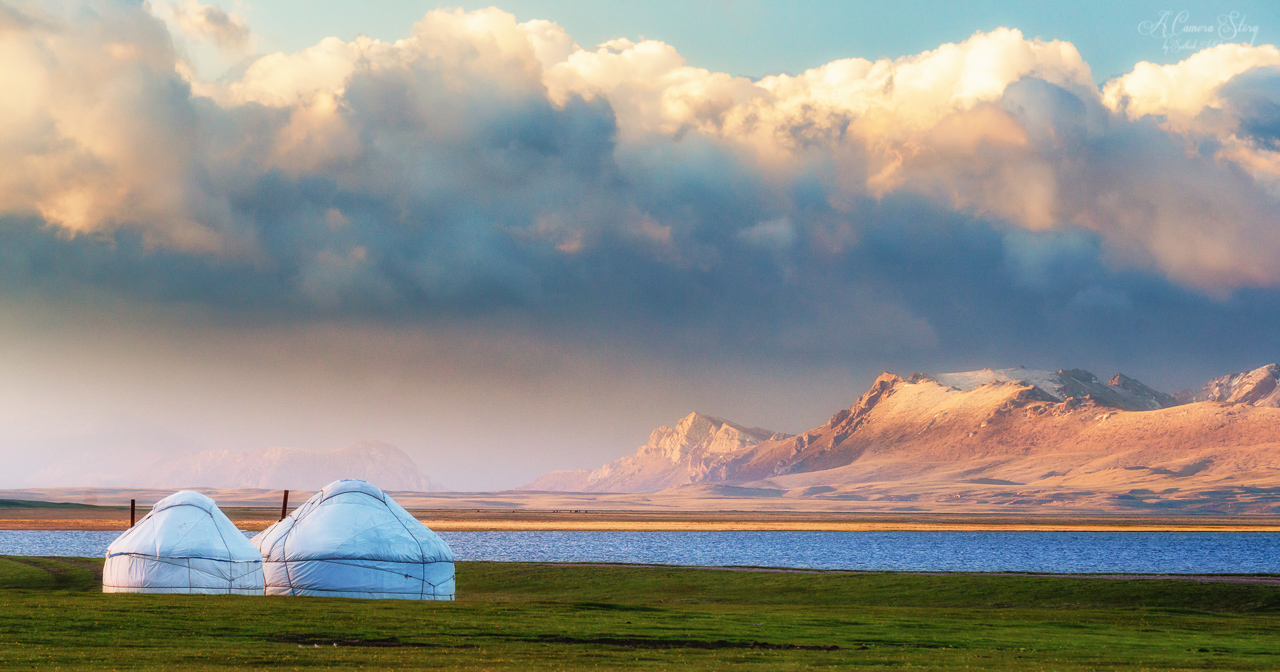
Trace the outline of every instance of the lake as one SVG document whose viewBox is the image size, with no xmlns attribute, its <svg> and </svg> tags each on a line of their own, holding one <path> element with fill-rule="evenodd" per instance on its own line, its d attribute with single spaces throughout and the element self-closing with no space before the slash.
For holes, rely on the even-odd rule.
<svg viewBox="0 0 1280 672">
<path fill-rule="evenodd" d="M 790 568 L 863 570 L 1085 573 L 1280 573 L 1280 533 L 1242 532 L 734 532 L 514 531 L 510 532 L 441 532 L 460 560 L 627 563 L 709 566 L 752 566 Z M 100 557 L 120 532 L 0 530 L 0 555 Z"/>
</svg>

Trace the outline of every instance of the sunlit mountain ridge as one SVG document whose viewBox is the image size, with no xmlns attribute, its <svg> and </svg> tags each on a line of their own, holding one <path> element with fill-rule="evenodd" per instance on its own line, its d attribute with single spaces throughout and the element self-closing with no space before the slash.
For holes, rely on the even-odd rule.
<svg viewBox="0 0 1280 672">
<path fill-rule="evenodd" d="M 854 405 L 835 414 L 827 424 L 791 437 L 757 429 L 745 434 L 738 425 L 694 413 L 672 428 L 662 427 L 635 453 L 593 471 L 551 472 L 525 486 L 531 490 L 603 492 L 648 492 L 747 487 L 756 496 L 904 502 L 903 508 L 928 508 L 929 502 L 967 503 L 971 505 L 1040 504 L 1051 507 L 1154 508 L 1256 513 L 1280 511 L 1280 394 L 1276 394 L 1277 367 L 1273 365 L 1212 380 L 1200 391 L 1167 395 L 1119 373 L 1104 384 L 1085 370 L 1035 371 L 1021 368 L 903 377 L 885 372 Z M 733 447 L 718 437 L 727 430 L 740 439 Z"/>
</svg>

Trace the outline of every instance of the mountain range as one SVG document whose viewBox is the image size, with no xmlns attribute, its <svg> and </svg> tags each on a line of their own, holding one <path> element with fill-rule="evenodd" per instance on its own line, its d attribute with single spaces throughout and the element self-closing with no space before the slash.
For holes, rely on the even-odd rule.
<svg viewBox="0 0 1280 672">
<path fill-rule="evenodd" d="M 336 449 L 307 449 L 291 447 L 270 447 L 247 451 L 211 450 L 155 457 L 146 468 L 127 472 L 124 476 L 111 475 L 91 484 L 72 486 L 61 485 L 0 490 L 0 499 L 9 499 L 119 506 L 134 498 L 141 506 L 147 506 L 173 493 L 174 489 L 195 489 L 215 499 L 220 506 L 277 507 L 281 504 L 281 490 L 288 490 L 295 505 L 305 501 L 317 490 L 339 478 L 356 478 L 369 481 L 402 499 L 406 495 L 428 497 L 442 490 L 423 474 L 410 456 L 396 446 L 378 441 L 364 441 Z"/>
<path fill-rule="evenodd" d="M 1165 394 L 1120 373 L 1103 382 L 1084 370 L 1039 371 L 1017 368 L 903 377 L 885 372 L 853 405 L 834 414 L 825 425 L 790 436 L 692 412 L 673 428 L 660 426 L 636 452 L 595 470 L 551 472 L 525 486 L 528 490 L 638 493 L 695 489 L 762 496 L 903 502 L 903 509 L 951 502 L 996 507 L 1003 503 L 1122 509 L 1144 508 L 1245 513 L 1280 512 L 1280 368 L 1273 365 L 1213 379 L 1199 390 Z"/>
<path fill-rule="evenodd" d="M 149 470 L 131 475 L 128 485 L 138 487 L 246 488 L 316 490 L 339 478 L 356 478 L 368 480 L 387 490 L 429 492 L 437 489 L 404 451 L 393 445 L 376 441 L 368 441 L 333 450 L 316 450 L 288 447 L 269 447 L 250 451 L 214 450 L 168 457 Z"/>
</svg>

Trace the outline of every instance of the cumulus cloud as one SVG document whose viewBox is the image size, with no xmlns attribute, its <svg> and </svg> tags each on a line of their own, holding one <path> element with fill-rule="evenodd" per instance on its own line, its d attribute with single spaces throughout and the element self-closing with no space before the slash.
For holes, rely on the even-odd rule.
<svg viewBox="0 0 1280 672">
<path fill-rule="evenodd" d="M 111 231 L 125 226 L 141 233 L 150 243 L 195 252 L 226 252 L 238 247 L 237 225 L 222 196 L 202 188 L 198 105 L 177 73 L 170 38 L 163 25 L 134 6 L 102 5 L 99 12 L 69 12 L 65 17 L 47 15 L 39 7 L 6 9 L 18 18 L 0 39 L 0 85 L 8 92 L 0 106 L 0 210 L 9 213 L 33 213 L 70 235 Z"/>
<path fill-rule="evenodd" d="M 545 74 L 552 99 L 572 93 L 608 97 L 617 112 L 624 148 L 660 136 L 683 138 L 691 133 L 725 142 L 748 154 L 762 172 L 788 178 L 820 162 L 829 168 L 828 199 L 836 209 L 853 214 L 860 197 L 904 190 L 964 211 L 1038 231 L 1083 228 L 1097 231 L 1108 243 L 1107 253 L 1118 265 L 1152 269 L 1190 286 L 1220 293 L 1241 286 L 1271 286 L 1280 281 L 1280 263 L 1271 252 L 1280 244 L 1270 220 L 1275 198 L 1257 187 L 1275 182 L 1275 157 L 1239 143 L 1233 127 L 1211 117 L 1224 106 L 1219 89 L 1272 63 L 1280 54 L 1271 46 L 1222 45 L 1173 66 L 1143 65 L 1100 90 L 1092 83 L 1090 69 L 1070 43 L 1027 40 L 1016 30 L 1000 29 L 925 53 L 893 60 L 844 59 L 794 76 L 779 75 L 754 82 L 687 66 L 669 44 L 620 40 L 572 54 Z M 1154 114 L 1163 133 L 1148 131 Z M 1257 184 L 1239 178 L 1239 168 L 1251 174 Z M 1205 138 L 1221 144 L 1209 150 Z"/>
<path fill-rule="evenodd" d="M 240 50 L 248 46 L 250 39 L 250 31 L 243 18 L 213 5 L 204 5 L 196 0 L 187 0 L 183 2 L 176 2 L 165 5 L 180 30 L 189 35 L 211 41 L 219 47 L 225 49 Z"/>
<path fill-rule="evenodd" d="M 1215 296 L 1280 285 L 1280 233 L 1274 225 L 1279 169 L 1280 52 L 1269 46 L 1222 45 L 1170 66 L 1143 65 L 1100 88 L 1075 47 L 1002 28 L 901 59 L 842 59 L 805 72 L 750 80 L 689 65 L 672 44 L 621 39 L 585 48 L 548 20 L 522 23 L 499 9 L 430 11 L 401 41 L 327 38 L 300 52 L 261 55 L 217 81 L 204 81 L 186 69 L 169 30 L 142 5 L 104 0 L 56 14 L 37 4 L 0 4 L 0 85 L 10 94 L 0 100 L 0 218 L 14 243 L 0 271 L 37 283 L 53 277 L 141 294 L 291 314 L 413 316 L 523 312 L 556 324 L 593 320 L 643 340 L 648 324 L 664 337 L 802 352 L 867 346 L 932 348 L 961 317 L 936 299 L 938 288 L 1008 298 L 1018 293 L 1073 310 L 1132 308 L 1131 291 L 1114 285 L 1139 276 Z M 195 1 L 168 6 L 179 29 L 227 46 L 253 43 L 243 20 Z"/>
<path fill-rule="evenodd" d="M 1109 82 L 1103 88 L 1103 99 L 1110 109 L 1122 112 L 1131 120 L 1146 116 L 1158 116 L 1185 123 L 1196 117 L 1207 107 L 1221 107 L 1222 103 L 1219 93 L 1220 87 L 1241 74 L 1257 68 L 1280 65 L 1280 51 L 1273 45 L 1222 44 L 1193 54 L 1180 63 L 1165 65 L 1142 62 L 1136 64 L 1133 71 Z"/>
</svg>

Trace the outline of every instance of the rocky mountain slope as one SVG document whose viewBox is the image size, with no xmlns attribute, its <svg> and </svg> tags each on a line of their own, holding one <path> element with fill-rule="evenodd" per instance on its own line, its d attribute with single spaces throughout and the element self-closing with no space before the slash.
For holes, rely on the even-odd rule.
<svg viewBox="0 0 1280 672">
<path fill-rule="evenodd" d="M 1174 395 L 1183 403 L 1210 401 L 1234 404 L 1245 404 L 1264 407 L 1280 407 L 1280 367 L 1273 363 L 1251 371 L 1232 374 L 1213 379 L 1198 391 L 1185 390 Z"/>
<path fill-rule="evenodd" d="M 1264 375 L 1236 374 L 1205 387 L 1224 399 L 1176 405 L 1176 400 L 1119 374 L 1104 384 L 1085 371 L 1069 370 L 1053 373 L 1006 369 L 906 378 L 884 373 L 854 405 L 835 414 L 827 424 L 793 437 L 771 438 L 697 461 L 695 470 L 670 461 L 663 482 L 626 478 L 629 473 L 646 473 L 653 451 L 643 450 L 622 460 L 630 471 L 611 471 L 610 491 L 646 492 L 683 479 L 691 487 L 743 487 L 780 496 L 903 501 L 915 506 L 949 501 L 1037 503 L 1065 507 L 1084 501 L 1115 507 L 1181 507 L 1192 501 L 1205 510 L 1280 511 L 1280 409 L 1257 404 L 1269 398 Z M 562 490 L 541 479 L 529 487 Z"/>
<path fill-rule="evenodd" d="M 1180 403 L 1174 396 L 1156 390 L 1123 374 L 1117 373 L 1106 383 L 1102 383 L 1090 372 L 1078 369 L 1064 370 L 1055 372 L 1031 370 L 1018 368 L 996 370 L 986 369 L 970 372 L 930 375 L 916 374 L 916 378 L 928 378 L 948 386 L 967 391 L 982 385 L 998 381 L 1033 385 L 1058 402 L 1072 397 L 1089 398 L 1100 405 L 1129 411 L 1152 410 L 1171 407 Z"/>
<path fill-rule="evenodd" d="M 696 482 L 725 480 L 731 475 L 723 470 L 729 456 L 736 455 L 765 441 L 777 441 L 789 437 L 770 430 L 744 427 L 721 419 L 694 412 L 679 421 L 674 428 L 663 426 L 652 431 L 648 442 L 631 455 L 605 465 L 597 470 L 553 471 L 528 484 L 524 489 L 539 490 L 591 492 L 648 492 Z"/>
</svg>

